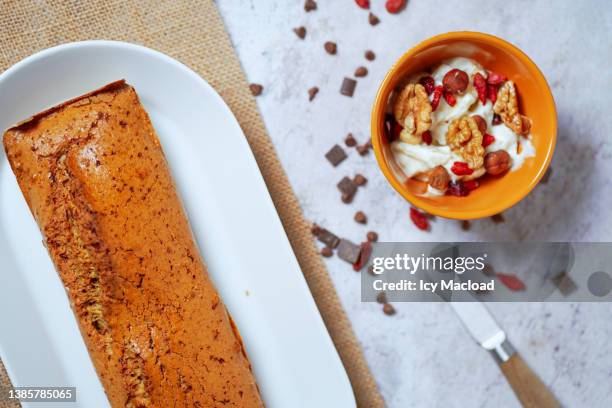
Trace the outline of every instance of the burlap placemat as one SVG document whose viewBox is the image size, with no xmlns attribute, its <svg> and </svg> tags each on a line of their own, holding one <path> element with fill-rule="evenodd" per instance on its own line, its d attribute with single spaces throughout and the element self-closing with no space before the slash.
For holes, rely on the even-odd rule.
<svg viewBox="0 0 612 408">
<path fill-rule="evenodd" d="M 154 0 L 74 1 L 52 0 L 41 1 L 19 0 L 0 0 L 0 72 L 21 59 L 42 49 L 67 42 L 91 39 L 113 39 L 141 44 L 163 52 L 186 64 L 203 76 L 220 94 L 236 116 L 249 142 L 290 241 L 320 311 L 348 373 L 360 407 L 382 407 L 384 404 L 352 329 L 310 235 L 310 226 L 305 220 L 296 197 L 292 190 L 259 114 L 254 98 L 250 95 L 247 82 L 222 21 L 212 0 Z M 0 386 L 9 380 L 0 364 Z M 7 406 L 0 402 L 0 408 Z"/>
</svg>

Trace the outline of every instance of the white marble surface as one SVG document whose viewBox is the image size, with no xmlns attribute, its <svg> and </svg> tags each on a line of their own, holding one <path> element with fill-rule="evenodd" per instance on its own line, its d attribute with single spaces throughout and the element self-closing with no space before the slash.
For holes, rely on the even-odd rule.
<svg viewBox="0 0 612 408">
<path fill-rule="evenodd" d="M 405 12 L 393 17 L 385 12 L 382 0 L 372 0 L 373 10 L 383 21 L 374 28 L 367 23 L 367 13 L 355 7 L 352 0 L 320 1 L 317 12 L 304 13 L 301 1 L 265 0 L 217 0 L 249 80 L 265 85 L 264 94 L 258 98 L 259 109 L 306 215 L 340 235 L 359 241 L 369 229 L 378 231 L 382 241 L 441 240 L 539 240 L 610 241 L 612 228 L 610 175 L 612 171 L 611 114 L 612 8 L 607 0 L 473 1 L 411 0 Z M 421 40 L 438 33 L 462 29 L 488 32 L 510 40 L 529 54 L 546 75 L 555 95 L 559 116 L 559 138 L 550 183 L 540 186 L 518 205 L 505 213 L 507 222 L 497 225 L 486 219 L 475 223 L 469 232 L 462 231 L 457 221 L 438 219 L 427 234 L 415 229 L 408 218 L 408 204 L 390 187 L 377 168 L 373 155 L 361 157 L 351 150 L 348 159 L 337 168 L 332 168 L 322 156 L 334 143 L 340 143 L 349 130 L 362 142 L 368 137 L 370 107 L 378 85 L 388 68 L 402 53 Z M 510 407 L 519 405 L 491 357 L 473 343 L 446 304 L 397 304 L 398 314 L 392 318 L 383 315 L 378 304 L 360 303 L 360 279 L 348 266 L 335 257 L 327 261 L 329 271 L 389 407 Z M 566 407 L 599 407 L 612 406 L 612 304 L 495 304 L 490 307 L 519 351 Z M 361 172 L 370 180 L 351 205 L 341 203 L 335 184 L 344 176 Z M 338 92 L 342 78 L 351 75 L 359 64 L 367 66 L 371 74 L 360 80 L 353 99 L 342 96 Z M 329 56 L 323 50 L 323 43 L 329 39 L 338 43 L 338 56 Z M 357 209 L 365 211 L 369 218 L 367 228 L 351 220 Z M 293 26 L 306 25 L 308 36 L 301 42 L 292 32 Z M 316 99 L 309 104 L 306 90 L 315 85 L 322 89 Z M 370 63 L 362 57 L 367 48 L 375 51 L 378 59 Z"/>
</svg>

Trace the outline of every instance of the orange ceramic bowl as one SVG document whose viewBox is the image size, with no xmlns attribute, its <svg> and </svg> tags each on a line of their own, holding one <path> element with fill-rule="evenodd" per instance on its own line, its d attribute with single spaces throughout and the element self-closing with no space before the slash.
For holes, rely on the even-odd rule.
<svg viewBox="0 0 612 408">
<path fill-rule="evenodd" d="M 371 116 L 371 128 L 372 140 L 378 164 L 393 187 L 410 203 L 428 213 L 443 217 L 463 220 L 480 218 L 497 214 L 511 207 L 525 197 L 537 184 L 545 173 L 551 161 L 556 143 L 557 119 L 553 97 L 544 76 L 531 59 L 515 46 L 495 36 L 474 32 L 451 32 L 433 37 L 422 42 L 403 55 L 389 71 L 378 90 Z M 528 158 L 518 170 L 496 177 L 487 176 L 482 178 L 480 187 L 465 197 L 446 196 L 438 197 L 425 197 L 417 195 L 418 186 L 410 181 L 402 183 L 392 168 L 397 169 L 385 133 L 384 124 L 388 100 L 391 93 L 402 80 L 412 73 L 430 68 L 445 59 L 459 56 L 471 58 L 480 63 L 484 68 L 502 73 L 515 82 L 519 99 L 520 111 L 532 119 L 531 138 L 536 151 L 535 157 Z"/>
</svg>

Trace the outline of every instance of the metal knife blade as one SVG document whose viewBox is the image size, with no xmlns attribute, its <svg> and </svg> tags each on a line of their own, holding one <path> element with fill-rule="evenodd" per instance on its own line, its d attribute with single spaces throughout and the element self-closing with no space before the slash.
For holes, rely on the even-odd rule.
<svg viewBox="0 0 612 408">
<path fill-rule="evenodd" d="M 492 350 L 501 345 L 506 339 L 506 334 L 498 325 L 484 305 L 479 302 L 476 301 L 472 302 L 448 302 L 455 311 L 468 331 L 477 342 L 484 348 L 488 350 Z"/>
</svg>

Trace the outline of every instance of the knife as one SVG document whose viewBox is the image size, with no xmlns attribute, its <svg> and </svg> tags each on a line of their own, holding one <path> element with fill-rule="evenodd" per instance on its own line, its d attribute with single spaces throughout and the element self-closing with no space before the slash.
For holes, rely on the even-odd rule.
<svg viewBox="0 0 612 408">
<path fill-rule="evenodd" d="M 557 408 L 561 406 L 552 393 L 524 361 L 508 340 L 505 333 L 499 326 L 485 306 L 478 301 L 468 302 L 452 302 L 448 302 L 455 311 L 465 327 L 479 345 L 491 352 L 500 366 L 502 372 L 508 381 L 524 408 Z"/>
</svg>

